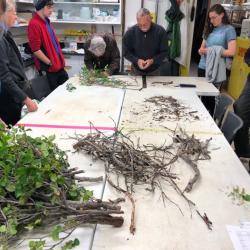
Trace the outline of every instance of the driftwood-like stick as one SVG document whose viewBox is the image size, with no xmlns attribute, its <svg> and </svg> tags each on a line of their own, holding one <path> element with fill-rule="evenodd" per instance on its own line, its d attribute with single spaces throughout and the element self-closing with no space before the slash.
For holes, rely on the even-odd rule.
<svg viewBox="0 0 250 250">
<path fill-rule="evenodd" d="M 120 187 L 119 187 L 116 185 L 108 178 L 107 180 L 110 185 L 114 188 L 120 192 L 124 193 L 129 199 L 132 205 L 131 219 L 130 224 L 130 233 L 133 234 L 134 234 L 136 230 L 135 223 L 135 202 L 131 194 L 126 191 Z"/>
<path fill-rule="evenodd" d="M 78 181 L 87 182 L 99 182 L 103 181 L 103 176 L 97 177 L 76 177 L 75 175 L 74 179 Z"/>
<path fill-rule="evenodd" d="M 196 210 L 197 213 L 200 217 L 205 223 L 210 231 L 211 229 L 212 231 L 212 223 L 207 216 L 205 212 L 203 216 L 202 216 L 198 210 Z"/>
<path fill-rule="evenodd" d="M 188 183 L 184 190 L 184 192 L 190 192 L 192 190 L 193 186 L 197 181 L 200 177 L 200 172 L 197 166 L 197 164 L 196 164 L 184 155 L 179 156 L 189 165 L 191 166 L 194 171 L 195 174 L 194 175 Z"/>
</svg>

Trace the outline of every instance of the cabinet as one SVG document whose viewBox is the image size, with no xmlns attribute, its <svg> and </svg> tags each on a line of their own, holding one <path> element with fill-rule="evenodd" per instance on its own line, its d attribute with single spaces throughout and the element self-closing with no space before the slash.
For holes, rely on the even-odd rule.
<svg viewBox="0 0 250 250">
<path fill-rule="evenodd" d="M 84 63 L 84 55 L 70 55 L 64 54 L 65 60 L 65 67 L 67 72 L 70 78 L 71 77 L 72 77 L 79 74 Z"/>
<path fill-rule="evenodd" d="M 102 24 L 121 25 L 121 3 L 117 1 L 107 2 L 103 0 L 96 1 L 96 0 L 91 1 L 71 0 L 54 0 L 54 10 L 53 14 L 50 18 L 51 21 L 55 23 L 73 23 L 96 24 Z"/>
</svg>

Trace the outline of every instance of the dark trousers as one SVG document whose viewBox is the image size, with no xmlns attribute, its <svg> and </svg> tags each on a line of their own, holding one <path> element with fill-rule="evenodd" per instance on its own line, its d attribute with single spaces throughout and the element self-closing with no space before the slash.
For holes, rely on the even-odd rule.
<svg viewBox="0 0 250 250">
<path fill-rule="evenodd" d="M 19 121 L 21 117 L 21 113 L 22 105 L 21 103 L 19 104 L 14 101 L 9 95 L 5 95 L 1 94 L 0 97 L 0 118 L 8 125 L 14 125 Z"/>
<path fill-rule="evenodd" d="M 211 96 L 202 96 L 201 99 L 202 102 L 206 108 L 209 112 L 212 117 L 214 113 L 215 103 L 215 97 Z M 205 77 L 205 70 L 203 69 L 198 68 L 198 77 Z"/>
<path fill-rule="evenodd" d="M 50 87 L 52 91 L 56 89 L 59 85 L 61 85 L 66 81 L 67 81 L 69 77 L 68 76 L 67 72 L 63 69 L 59 70 L 61 71 L 55 72 L 46 72 L 46 73 Z"/>
<path fill-rule="evenodd" d="M 243 126 L 237 133 L 234 140 L 235 149 L 238 156 L 242 156 L 246 155 L 246 156 L 250 157 L 249 133 L 250 121 L 250 75 L 249 73 L 247 81 L 243 90 L 240 96 L 236 101 L 234 104 L 234 110 L 237 115 L 243 120 Z"/>
</svg>

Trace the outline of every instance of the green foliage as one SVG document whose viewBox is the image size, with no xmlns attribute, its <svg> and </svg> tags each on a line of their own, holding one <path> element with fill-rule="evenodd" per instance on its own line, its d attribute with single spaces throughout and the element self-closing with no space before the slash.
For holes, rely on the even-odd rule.
<svg viewBox="0 0 250 250">
<path fill-rule="evenodd" d="M 93 191 L 86 190 L 84 187 L 79 187 L 76 185 L 72 185 L 68 193 L 68 198 L 71 200 L 78 200 L 82 199 L 84 201 L 88 201 L 93 195 Z"/>
<path fill-rule="evenodd" d="M 56 241 L 60 239 L 59 236 L 59 235 L 62 231 L 62 229 L 63 229 L 61 225 L 57 225 L 53 227 L 51 234 L 51 236 L 54 241 Z"/>
<path fill-rule="evenodd" d="M 71 92 L 75 90 L 77 88 L 71 83 L 67 83 L 66 86 L 67 91 Z"/>
<path fill-rule="evenodd" d="M 238 205 L 240 205 L 244 203 L 244 201 L 245 201 L 249 202 L 250 200 L 250 194 L 248 194 L 246 193 L 244 188 L 240 188 L 239 186 L 235 186 L 232 191 L 227 195 L 232 198 L 232 200 L 237 202 Z"/>
<path fill-rule="evenodd" d="M 35 138 L 29 137 L 23 129 L 13 129 L 8 132 L 4 130 L 0 131 L 0 170 L 1 174 L 0 183 L 0 193 L 2 197 L 7 197 L 11 194 L 13 195 L 23 204 L 28 201 L 31 196 L 48 180 L 48 176 L 59 176 L 57 175 L 68 167 L 67 158 L 65 153 L 58 149 L 58 147 L 53 143 L 54 137 L 49 137 Z M 50 180 L 56 185 L 61 185 L 65 182 L 61 176 Z"/>
<path fill-rule="evenodd" d="M 104 72 L 106 71 L 106 69 L 105 67 L 104 71 L 99 69 L 92 70 L 88 70 L 85 65 L 84 65 L 81 70 L 80 75 L 80 79 L 81 85 L 86 85 L 88 86 L 93 85 L 97 85 L 115 87 L 123 87 L 127 86 L 127 82 L 107 76 Z"/>
<path fill-rule="evenodd" d="M 62 247 L 61 249 L 64 250 L 72 249 L 77 246 L 79 246 L 80 243 L 78 239 L 74 239 L 74 240 L 67 241 Z"/>
<path fill-rule="evenodd" d="M 66 153 L 60 150 L 54 142 L 55 136 L 33 138 L 27 135 L 27 131 L 23 128 L 13 128 L 7 131 L 0 125 L 0 193 L 2 216 L 0 226 L 0 246 L 7 246 L 7 241 L 12 237 L 25 230 L 31 231 L 36 227 L 40 226 L 46 217 L 52 210 L 48 210 L 47 206 L 58 205 L 56 206 L 64 205 L 65 198 L 77 201 L 83 200 L 86 201 L 92 197 L 93 193 L 76 184 L 75 178 L 65 177 L 69 167 Z M 44 249 L 45 241 L 30 241 L 30 249 Z M 59 234 L 63 228 L 57 225 L 53 230 L 51 235 L 54 240 L 59 240 Z M 73 243 L 67 247 L 75 245 Z"/>
<path fill-rule="evenodd" d="M 37 241 L 31 241 L 29 242 L 29 246 L 30 250 L 43 250 L 44 248 L 44 246 L 46 242 L 45 240 L 41 240 Z"/>
</svg>

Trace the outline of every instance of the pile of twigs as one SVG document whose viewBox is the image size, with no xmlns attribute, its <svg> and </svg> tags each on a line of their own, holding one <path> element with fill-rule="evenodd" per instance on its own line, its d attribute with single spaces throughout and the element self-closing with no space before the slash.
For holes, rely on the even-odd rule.
<svg viewBox="0 0 250 250">
<path fill-rule="evenodd" d="M 55 225 L 59 224 L 63 218 L 62 231 L 72 230 L 70 234 L 80 225 L 84 223 L 99 223 L 112 225 L 119 228 L 123 223 L 123 218 L 115 215 L 122 214 L 121 207 L 111 202 L 105 202 L 93 198 L 93 192 L 85 189 L 79 182 L 86 181 L 102 181 L 102 177 L 92 178 L 78 176 L 84 172 L 75 168 L 69 168 L 66 153 L 60 150 L 53 142 L 53 137 L 43 137 L 33 138 L 27 135 L 23 129 L 18 129 L 6 130 L 0 126 L 0 223 L 0 245 L 3 249 L 7 249 L 9 245 L 16 242 L 24 231 L 31 230 L 38 226 L 45 225 L 49 222 Z M 59 242 L 64 241 L 67 237 L 62 238 L 58 238 Z"/>
<path fill-rule="evenodd" d="M 176 121 L 181 119 L 192 120 L 199 120 L 199 116 L 195 114 L 198 112 L 196 111 L 189 111 L 188 107 L 182 104 L 176 99 L 170 96 L 155 96 L 144 100 L 144 102 L 153 104 L 154 106 L 152 107 L 153 113 L 153 120 L 157 121 L 172 120 Z"/>
<path fill-rule="evenodd" d="M 191 137 L 186 134 L 186 132 L 181 129 L 180 130 L 180 135 L 178 134 L 175 135 L 174 140 L 177 144 L 177 153 L 178 157 L 182 158 L 187 164 L 191 166 L 195 174 L 194 175 L 187 185 L 184 191 L 189 192 L 191 191 L 193 186 L 200 176 L 200 172 L 196 162 L 199 160 L 209 160 L 210 158 L 210 153 L 208 150 L 208 145 L 212 138 L 208 139 L 204 142 L 201 141 L 196 138 L 195 138 L 193 134 Z"/>
<path fill-rule="evenodd" d="M 133 234 L 135 230 L 134 220 L 133 222 L 135 205 L 132 195 L 135 190 L 135 185 L 144 185 L 147 191 L 154 192 L 156 188 L 161 192 L 163 200 L 165 199 L 170 200 L 165 193 L 162 187 L 162 183 L 165 182 L 170 183 L 174 188 L 190 205 L 194 205 L 194 203 L 188 199 L 178 186 L 176 182 L 178 178 L 176 174 L 172 172 L 171 166 L 177 161 L 178 157 L 180 157 L 186 161 L 193 169 L 196 165 L 198 171 L 195 171 L 195 177 L 188 184 L 184 191 L 191 191 L 193 185 L 198 178 L 200 174 L 197 166 L 196 161 L 200 159 L 209 159 L 209 152 L 207 151 L 208 141 L 202 143 L 193 137 L 189 137 L 184 132 L 179 135 L 175 135 L 173 142 L 170 146 L 163 145 L 159 147 L 152 145 L 145 145 L 143 146 L 135 145 L 131 139 L 120 131 L 116 131 L 116 133 L 110 136 L 107 136 L 98 131 L 96 133 L 92 133 L 77 139 L 79 141 L 73 146 L 76 151 L 83 151 L 92 156 L 94 160 L 101 160 L 106 163 L 107 178 L 110 185 L 119 191 L 125 193 L 133 204 L 132 216 L 130 230 Z M 112 173 L 116 175 L 117 179 L 116 183 L 110 180 Z M 124 179 L 124 184 L 120 179 L 121 175 Z M 194 150 L 190 150 L 193 144 Z M 177 148 L 177 154 L 175 152 Z"/>
</svg>

